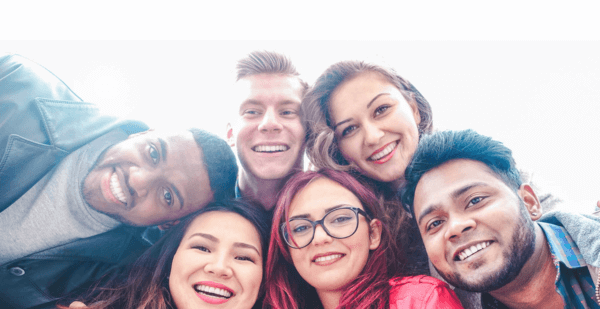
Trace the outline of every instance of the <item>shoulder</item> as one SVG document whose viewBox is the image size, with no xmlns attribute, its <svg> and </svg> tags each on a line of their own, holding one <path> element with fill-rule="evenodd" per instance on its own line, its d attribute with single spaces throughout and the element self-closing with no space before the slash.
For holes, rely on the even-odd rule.
<svg viewBox="0 0 600 309">
<path fill-rule="evenodd" d="M 390 294 L 390 308 L 463 308 L 455 293 L 450 288 L 447 283 L 432 277 L 423 275 L 418 276 L 400 277 L 391 279 L 389 282 L 391 287 Z"/>
<path fill-rule="evenodd" d="M 449 288 L 448 284 L 440 280 L 430 276 L 424 275 L 420 275 L 416 276 L 397 277 L 390 280 L 389 282 L 392 288 L 392 289 L 399 288 L 407 288 L 413 286 L 418 286 L 434 288 L 435 287 L 442 287 Z"/>
</svg>

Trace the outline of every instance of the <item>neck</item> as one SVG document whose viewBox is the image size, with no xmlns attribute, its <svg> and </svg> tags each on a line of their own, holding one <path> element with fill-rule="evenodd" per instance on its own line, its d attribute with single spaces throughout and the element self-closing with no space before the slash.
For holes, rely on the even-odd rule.
<svg viewBox="0 0 600 309">
<path fill-rule="evenodd" d="M 391 188 L 397 191 L 404 187 L 406 185 L 406 181 L 403 175 L 402 177 L 395 180 L 389 183 Z"/>
<path fill-rule="evenodd" d="M 276 203 L 278 194 L 288 177 L 282 179 L 268 180 L 257 178 L 247 173 L 243 170 L 241 170 L 238 183 L 240 191 L 243 196 L 254 200 L 260 203 L 265 210 L 269 211 L 273 209 Z"/>
<path fill-rule="evenodd" d="M 549 246 L 544 233 L 539 226 L 535 223 L 536 235 L 536 241 L 534 253 L 526 263 L 515 280 L 509 283 L 500 289 L 488 293 L 510 308 L 563 308 L 563 302 L 561 297 L 556 291 L 555 282 L 557 271 L 553 261 Z"/>
<path fill-rule="evenodd" d="M 317 291 L 317 293 L 322 304 L 324 309 L 334 309 L 338 307 L 339 303 L 342 293 L 341 291 Z"/>
</svg>

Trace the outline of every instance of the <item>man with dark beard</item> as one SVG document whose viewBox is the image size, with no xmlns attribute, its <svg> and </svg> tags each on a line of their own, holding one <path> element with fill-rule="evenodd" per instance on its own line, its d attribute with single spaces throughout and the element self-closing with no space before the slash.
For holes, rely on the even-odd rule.
<svg viewBox="0 0 600 309">
<path fill-rule="evenodd" d="M 470 130 L 441 132 L 423 138 L 406 173 L 407 183 L 403 197 L 404 202 L 416 221 L 431 262 L 442 277 L 457 288 L 481 293 L 481 304 L 483 308 L 600 308 L 598 301 L 598 284 L 600 257 L 600 217 L 558 212 L 553 212 L 543 215 L 539 200 L 530 185 L 522 183 L 510 150 L 501 143 Z"/>
</svg>

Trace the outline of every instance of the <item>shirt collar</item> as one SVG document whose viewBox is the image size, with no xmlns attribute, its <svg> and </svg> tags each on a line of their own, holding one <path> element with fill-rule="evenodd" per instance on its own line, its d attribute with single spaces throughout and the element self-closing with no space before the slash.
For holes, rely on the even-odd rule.
<svg viewBox="0 0 600 309">
<path fill-rule="evenodd" d="M 547 223 L 537 222 L 544 232 L 552 254 L 555 261 L 561 262 L 566 266 L 570 268 L 578 268 L 588 266 L 584 259 L 577 246 L 567 231 L 563 227 Z"/>
</svg>

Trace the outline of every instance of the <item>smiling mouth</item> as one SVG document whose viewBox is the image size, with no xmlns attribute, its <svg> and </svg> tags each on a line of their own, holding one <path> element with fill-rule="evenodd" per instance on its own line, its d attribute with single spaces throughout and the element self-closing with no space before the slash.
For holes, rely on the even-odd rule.
<svg viewBox="0 0 600 309">
<path fill-rule="evenodd" d="M 385 148 L 369 157 L 368 160 L 372 161 L 376 161 L 390 154 L 395 148 L 398 144 L 398 140 L 387 145 Z"/>
<path fill-rule="evenodd" d="M 252 148 L 255 152 L 267 153 L 271 153 L 282 152 L 289 150 L 289 146 L 285 145 L 259 145 Z"/>
<path fill-rule="evenodd" d="M 223 299 L 228 299 L 232 297 L 232 292 L 228 291 L 224 289 L 213 287 L 205 285 L 195 285 L 194 288 L 197 292 L 208 296 L 211 297 Z"/>
<path fill-rule="evenodd" d="M 459 253 L 456 255 L 455 260 L 458 261 L 462 261 L 468 258 L 474 254 L 488 247 L 492 242 L 490 241 L 485 241 L 469 247 L 463 250 Z"/>
<path fill-rule="evenodd" d="M 126 197 L 121 187 L 118 176 L 116 172 L 113 172 L 110 178 L 110 180 L 109 184 L 110 190 L 114 197 L 122 203 L 126 205 L 127 205 L 127 202 Z"/>
<path fill-rule="evenodd" d="M 331 255 L 319 257 L 314 260 L 314 262 L 324 262 L 332 260 L 339 258 L 343 257 L 342 256 L 341 254 L 334 254 L 336 255 Z"/>
</svg>

